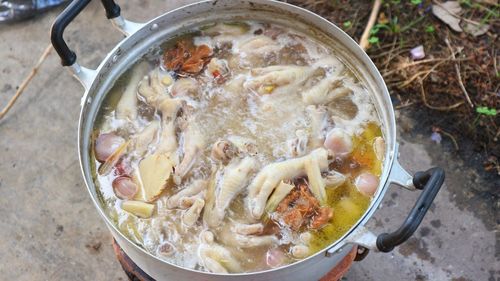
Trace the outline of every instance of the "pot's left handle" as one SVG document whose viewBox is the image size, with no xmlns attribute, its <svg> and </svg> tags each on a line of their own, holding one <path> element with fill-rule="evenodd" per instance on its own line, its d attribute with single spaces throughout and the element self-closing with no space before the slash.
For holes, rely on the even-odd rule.
<svg viewBox="0 0 500 281">
<path fill-rule="evenodd" d="M 63 37 L 64 30 L 75 17 L 89 4 L 91 0 L 73 0 L 56 19 L 51 28 L 51 40 L 53 47 L 60 57 L 62 65 L 65 66 L 70 67 L 73 73 L 80 81 L 87 90 L 91 83 L 95 79 L 96 71 L 81 66 L 76 62 L 77 58 L 76 54 L 68 47 Z M 121 9 L 113 0 L 101 0 L 102 3 L 106 11 L 107 18 L 111 20 L 114 26 L 118 28 L 125 36 L 132 34 L 144 25 L 124 20 L 120 15 Z"/>
</svg>

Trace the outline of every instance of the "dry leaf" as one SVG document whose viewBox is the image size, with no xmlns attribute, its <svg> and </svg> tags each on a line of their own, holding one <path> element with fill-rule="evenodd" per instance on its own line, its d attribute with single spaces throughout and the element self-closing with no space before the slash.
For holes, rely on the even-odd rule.
<svg viewBox="0 0 500 281">
<path fill-rule="evenodd" d="M 448 1 L 441 4 L 434 4 L 432 7 L 432 11 L 434 15 L 445 23 L 449 26 L 454 30 L 458 32 L 462 32 L 463 31 L 459 24 L 461 20 L 457 16 L 462 10 L 458 1 Z"/>
<path fill-rule="evenodd" d="M 490 26 L 487 24 L 475 24 L 468 22 L 464 25 L 464 31 L 476 37 L 480 36 L 484 34 L 488 31 Z"/>
</svg>

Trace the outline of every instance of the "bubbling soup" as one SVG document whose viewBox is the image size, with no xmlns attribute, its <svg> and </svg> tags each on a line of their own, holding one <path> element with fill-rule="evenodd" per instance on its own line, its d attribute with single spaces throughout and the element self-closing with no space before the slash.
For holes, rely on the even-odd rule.
<svg viewBox="0 0 500 281">
<path fill-rule="evenodd" d="M 92 143 L 93 173 L 99 197 L 107 214 L 125 236 L 161 259 L 186 268 L 217 273 L 236 273 L 260 271 L 293 263 L 314 254 L 343 236 L 365 213 L 378 186 L 385 146 L 378 117 L 367 87 L 335 51 L 335 46 L 282 25 L 255 21 L 221 22 L 197 28 L 181 36 L 172 38 L 142 58 L 116 81 L 103 104 L 96 122 Z"/>
</svg>

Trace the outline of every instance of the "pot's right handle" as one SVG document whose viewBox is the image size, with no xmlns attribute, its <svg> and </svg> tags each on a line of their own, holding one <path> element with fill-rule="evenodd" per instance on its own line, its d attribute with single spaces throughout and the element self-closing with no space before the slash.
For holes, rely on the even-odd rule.
<svg viewBox="0 0 500 281">
<path fill-rule="evenodd" d="M 393 232 L 389 233 L 383 233 L 378 236 L 376 240 L 377 249 L 382 252 L 390 252 L 397 246 L 401 244 L 411 237 L 422 221 L 443 183 L 445 178 L 445 173 L 443 169 L 439 167 L 435 167 L 426 171 L 415 173 L 413 177 L 413 186 L 417 189 L 422 191 L 415 204 L 406 219 L 400 227 L 400 228 Z"/>
<path fill-rule="evenodd" d="M 389 233 L 383 233 L 377 236 L 363 226 L 357 227 L 348 237 L 345 242 L 358 245 L 358 260 L 364 258 L 369 250 L 384 252 L 389 252 L 410 238 L 419 226 L 444 182 L 445 177 L 445 173 L 443 169 L 439 167 L 435 167 L 423 172 L 417 172 L 412 176 L 404 170 L 396 159 L 395 160 L 391 172 L 389 181 L 411 190 L 420 190 L 422 191 L 415 204 L 404 222 L 396 231 Z M 342 249 L 329 249 L 326 255 L 330 255 Z"/>
</svg>

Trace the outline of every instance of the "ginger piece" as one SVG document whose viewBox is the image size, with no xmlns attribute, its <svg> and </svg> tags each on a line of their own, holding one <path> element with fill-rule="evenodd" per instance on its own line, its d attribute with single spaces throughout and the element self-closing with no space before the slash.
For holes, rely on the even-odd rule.
<svg viewBox="0 0 500 281">
<path fill-rule="evenodd" d="M 143 218 L 148 218 L 152 216 L 154 209 L 155 205 L 139 201 L 135 201 L 127 200 L 129 201 L 124 201 L 121 206 L 122 209 L 138 217 Z"/>
<path fill-rule="evenodd" d="M 139 166 L 140 181 L 142 186 L 140 190 L 138 198 L 146 202 L 150 202 L 156 200 L 158 197 L 166 187 L 169 179 L 172 173 L 173 165 L 169 157 L 165 154 L 152 154 L 147 156 L 142 160 L 140 161 Z"/>
</svg>

